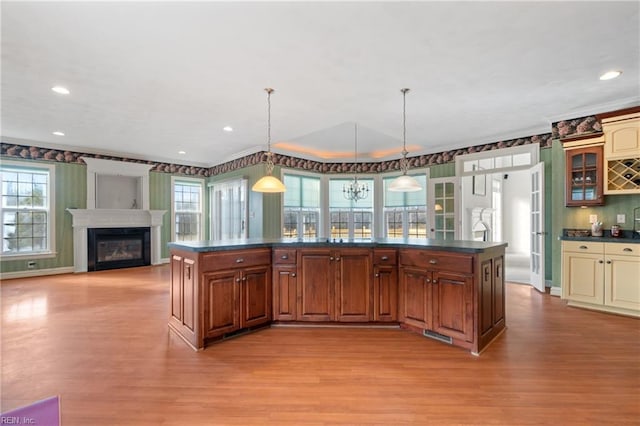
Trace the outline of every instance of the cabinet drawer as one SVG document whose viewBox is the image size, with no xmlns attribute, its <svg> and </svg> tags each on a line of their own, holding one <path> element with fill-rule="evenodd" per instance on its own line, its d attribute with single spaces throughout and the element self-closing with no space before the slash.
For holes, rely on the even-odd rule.
<svg viewBox="0 0 640 426">
<path fill-rule="evenodd" d="M 265 265 L 269 265 L 271 261 L 271 249 L 258 249 L 256 250 L 233 251 L 227 252 L 213 252 L 202 255 L 202 272 L 235 268 L 243 268 L 248 266 Z"/>
<path fill-rule="evenodd" d="M 563 241 L 562 248 L 564 251 L 586 253 L 596 253 L 600 254 L 604 253 L 604 243 L 599 242 L 577 241 Z"/>
<path fill-rule="evenodd" d="M 605 243 L 604 248 L 606 254 L 618 255 L 633 256 L 640 257 L 640 244 L 611 243 Z"/>
<path fill-rule="evenodd" d="M 473 273 L 473 257 L 469 255 L 463 255 L 446 253 L 434 251 L 420 250 L 400 250 L 400 264 L 408 266 L 415 266 L 432 270 L 444 270 L 465 273 Z"/>
<path fill-rule="evenodd" d="M 373 265 L 395 265 L 397 260 L 397 254 L 396 250 L 382 250 L 374 249 L 373 254 Z"/>
<path fill-rule="evenodd" d="M 296 264 L 296 249 L 273 249 L 273 264 Z"/>
</svg>

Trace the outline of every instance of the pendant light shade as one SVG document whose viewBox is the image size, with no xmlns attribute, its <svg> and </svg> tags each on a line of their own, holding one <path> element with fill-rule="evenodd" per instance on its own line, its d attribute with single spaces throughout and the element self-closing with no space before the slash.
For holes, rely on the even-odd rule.
<svg viewBox="0 0 640 426">
<path fill-rule="evenodd" d="M 390 183 L 388 187 L 388 191 L 399 192 L 416 192 L 422 190 L 422 188 L 420 184 L 414 177 L 406 175 L 401 175 Z"/>
<path fill-rule="evenodd" d="M 275 90 L 271 88 L 266 88 L 268 105 L 268 130 L 267 134 L 268 138 L 268 146 L 266 166 L 267 174 L 256 182 L 252 187 L 252 191 L 256 192 L 271 193 L 281 193 L 286 191 L 285 185 L 280 180 L 274 176 L 272 174 L 274 167 L 273 158 L 272 160 L 273 155 L 271 151 L 271 133 L 270 112 L 271 108 L 270 99 L 271 94 Z"/>
<path fill-rule="evenodd" d="M 402 175 L 392 181 L 388 188 L 389 191 L 398 192 L 413 192 L 420 191 L 422 188 L 419 182 L 414 178 L 407 175 L 409 167 L 409 163 L 406 157 L 408 153 L 406 149 L 406 94 L 409 90 L 407 87 L 400 90 L 403 94 L 403 146 L 402 157 L 400 161 L 400 166 L 402 173 Z"/>
</svg>

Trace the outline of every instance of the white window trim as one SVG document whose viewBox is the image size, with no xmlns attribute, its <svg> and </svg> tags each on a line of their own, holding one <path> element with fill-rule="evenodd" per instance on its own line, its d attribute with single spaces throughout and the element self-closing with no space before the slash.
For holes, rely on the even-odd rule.
<svg viewBox="0 0 640 426">
<path fill-rule="evenodd" d="M 49 243 L 48 250 L 43 252 L 21 253 L 8 253 L 4 254 L 0 252 L 0 260 L 38 259 L 53 258 L 57 256 L 56 245 L 56 235 L 55 231 L 56 223 L 56 211 L 55 188 L 56 184 L 55 165 L 38 162 L 28 161 L 23 162 L 7 160 L 2 159 L 2 167 L 15 168 L 26 170 L 47 170 L 49 174 L 48 190 L 49 210 L 48 208 L 49 218 L 47 229 L 47 238 Z"/>
<path fill-rule="evenodd" d="M 473 153 L 455 156 L 455 171 L 457 177 L 478 175 L 483 174 L 491 174 L 509 170 L 513 171 L 518 170 L 527 170 L 539 162 L 540 147 L 539 143 L 530 144 Z M 529 152 L 531 160 L 530 164 L 518 166 L 510 166 L 483 170 L 479 169 L 468 171 L 464 171 L 464 162 L 471 161 L 513 155 L 525 154 Z"/>
<path fill-rule="evenodd" d="M 200 191 L 200 226 L 198 238 L 199 240 L 203 240 L 205 224 L 205 217 L 204 206 L 205 202 L 204 197 L 204 179 L 194 178 L 189 177 L 171 176 L 171 237 L 170 241 L 175 241 L 175 218 L 176 214 L 175 207 L 175 184 L 183 182 L 195 184 L 199 185 Z"/>
<path fill-rule="evenodd" d="M 374 219 L 378 216 L 380 227 L 375 227 L 377 236 L 384 238 L 388 238 L 387 235 L 388 230 L 385 215 L 386 208 L 384 204 L 384 179 L 393 178 L 401 176 L 402 172 L 398 171 L 396 172 L 386 173 L 379 178 L 379 183 L 377 186 L 379 195 L 377 199 L 377 203 L 374 203 Z M 411 169 L 406 173 L 409 175 L 420 175 L 424 174 L 426 178 L 426 189 L 425 212 L 427 216 L 427 238 L 429 234 L 430 217 L 428 205 L 429 201 L 429 191 L 430 169 L 426 168 L 414 168 L 416 169 Z M 407 206 L 403 206 L 402 226 L 403 226 L 403 238 L 408 238 L 408 221 Z"/>
<path fill-rule="evenodd" d="M 320 202 L 318 224 L 318 228 L 316 232 L 318 238 L 323 238 L 328 228 L 325 222 L 325 219 L 328 215 L 328 203 L 328 177 L 321 173 L 305 172 L 297 170 L 281 168 L 281 177 L 284 181 L 284 174 L 288 175 L 306 177 L 318 179 L 320 180 Z M 284 197 L 281 206 L 281 212 L 280 216 L 281 220 L 280 227 L 280 235 L 282 235 L 282 229 L 284 229 Z"/>
</svg>

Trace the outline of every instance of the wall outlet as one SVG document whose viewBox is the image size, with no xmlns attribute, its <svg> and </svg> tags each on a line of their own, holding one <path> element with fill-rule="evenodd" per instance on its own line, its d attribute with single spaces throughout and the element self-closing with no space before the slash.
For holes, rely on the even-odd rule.
<svg viewBox="0 0 640 426">
<path fill-rule="evenodd" d="M 589 222 L 592 224 L 597 222 L 598 220 L 598 219 L 597 215 L 593 214 L 592 214 L 590 215 L 589 216 Z"/>
<path fill-rule="evenodd" d="M 34 261 L 27 261 L 27 268 L 30 269 L 34 269 L 36 266 L 36 262 Z"/>
<path fill-rule="evenodd" d="M 619 224 L 624 224 L 626 221 L 626 215 L 624 214 L 617 214 L 617 217 L 616 222 Z"/>
</svg>

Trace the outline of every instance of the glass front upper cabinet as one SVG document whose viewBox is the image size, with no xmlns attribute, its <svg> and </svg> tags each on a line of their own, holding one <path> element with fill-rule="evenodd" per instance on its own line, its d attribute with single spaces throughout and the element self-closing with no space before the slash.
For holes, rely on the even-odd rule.
<svg viewBox="0 0 640 426">
<path fill-rule="evenodd" d="M 591 206 L 604 204 L 603 189 L 603 175 L 602 171 L 603 163 L 603 148 L 601 145 L 566 150 L 566 189 L 565 194 L 566 202 L 566 206 Z"/>
</svg>

